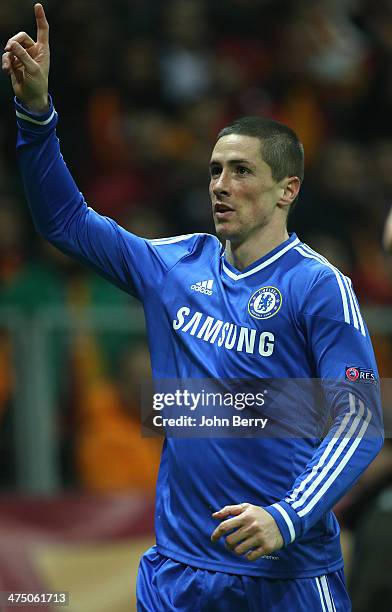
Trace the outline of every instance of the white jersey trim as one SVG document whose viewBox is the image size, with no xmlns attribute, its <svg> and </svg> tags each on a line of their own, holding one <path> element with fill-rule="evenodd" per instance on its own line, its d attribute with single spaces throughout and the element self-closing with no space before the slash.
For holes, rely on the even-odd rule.
<svg viewBox="0 0 392 612">
<path fill-rule="evenodd" d="M 182 235 L 157 239 L 148 239 L 147 241 L 154 245 L 155 246 L 161 245 L 170 244 L 182 241 L 187 239 L 197 234 L 188 234 L 186 235 Z"/>
<path fill-rule="evenodd" d="M 318 462 L 312 469 L 308 475 L 285 501 L 294 502 L 307 485 L 317 474 L 317 473 L 323 466 L 334 447 L 338 443 L 339 439 L 351 418 L 355 413 L 355 407 L 350 399 L 350 409 L 348 413 L 346 413 L 334 437 L 329 442 Z"/>
<path fill-rule="evenodd" d="M 316 252 L 307 245 L 304 245 L 307 251 L 318 257 L 321 261 L 338 273 L 341 276 L 345 283 L 350 302 L 354 322 L 354 326 L 359 329 L 355 322 L 356 321 L 358 322 L 361 329 L 362 335 L 366 336 L 366 332 L 364 322 L 360 312 L 359 305 L 352 287 L 352 283 L 351 279 L 343 274 L 324 257 L 320 254 Z"/>
<path fill-rule="evenodd" d="M 313 250 L 305 244 L 296 247 L 296 251 L 304 257 L 315 260 L 323 264 L 334 272 L 341 294 L 344 317 L 344 321 L 348 324 L 352 324 L 364 336 L 366 336 L 366 332 L 363 320 L 358 307 L 352 287 L 350 279 L 344 275 L 324 257 Z"/>
<path fill-rule="evenodd" d="M 286 510 L 279 505 L 279 503 L 276 503 L 272 505 L 281 515 L 285 521 L 290 533 L 290 543 L 292 543 L 295 539 L 296 534 L 295 533 L 295 529 L 290 517 Z"/>
<path fill-rule="evenodd" d="M 41 121 L 34 119 L 29 116 L 22 113 L 18 111 L 16 111 L 16 116 L 20 119 L 30 122 L 34 124 L 44 126 L 50 123 L 57 112 L 53 109 L 51 115 L 45 120 Z"/>
<path fill-rule="evenodd" d="M 238 274 L 235 273 L 228 268 L 225 263 L 225 261 L 223 258 L 223 269 L 228 276 L 233 280 L 237 281 L 252 275 L 267 267 L 301 242 L 297 237 L 294 241 L 287 245 L 279 251 L 265 261 L 254 268 L 246 272 Z"/>
<path fill-rule="evenodd" d="M 366 417 L 359 432 L 356 437 L 355 442 L 353 442 L 350 448 L 335 470 L 324 484 L 322 487 L 309 503 L 303 509 L 298 512 L 298 516 L 302 517 L 306 514 L 310 512 L 324 494 L 335 481 L 346 465 L 358 447 L 367 429 L 371 419 L 371 412 L 366 408 Z M 362 402 L 359 403 L 363 406 Z"/>
<path fill-rule="evenodd" d="M 361 441 L 371 420 L 372 416 L 370 410 L 366 408 L 363 402 L 358 399 L 359 407 L 358 413 L 351 422 L 352 415 L 355 414 L 355 409 L 356 397 L 351 393 L 349 393 L 350 410 L 345 416 L 339 428 L 334 436 L 330 441 L 323 454 L 308 476 L 286 501 L 295 509 L 304 506 L 297 514 L 301 518 L 310 512 L 335 481 L 354 453 Z M 321 484 L 327 476 L 328 478 L 314 496 L 307 500 Z M 298 497 L 301 492 L 310 481 L 314 482 Z M 344 456 L 343 452 L 350 442 L 351 445 Z M 337 443 L 339 443 L 336 449 L 332 452 Z M 326 463 L 325 467 L 322 466 Z"/>
<path fill-rule="evenodd" d="M 151 239 L 146 239 L 149 243 L 155 246 L 158 246 L 180 242 L 195 236 L 210 236 L 216 240 L 220 244 L 219 239 L 211 234 L 201 233 L 193 233 L 189 234 L 170 237 Z"/>
<path fill-rule="evenodd" d="M 349 286 L 349 291 L 352 296 L 353 301 L 354 305 L 354 308 L 357 314 L 360 327 L 361 327 L 361 332 L 365 337 L 366 333 L 364 322 L 360 312 L 359 305 L 354 292 L 353 289 L 351 279 L 347 278 Z"/>
<path fill-rule="evenodd" d="M 353 317 L 353 322 L 355 329 L 359 329 L 358 319 L 356 310 L 354 306 L 353 297 L 351 292 L 350 291 L 350 287 L 348 278 L 344 276 L 342 276 L 344 284 L 345 284 L 351 308 L 351 312 Z"/>
</svg>

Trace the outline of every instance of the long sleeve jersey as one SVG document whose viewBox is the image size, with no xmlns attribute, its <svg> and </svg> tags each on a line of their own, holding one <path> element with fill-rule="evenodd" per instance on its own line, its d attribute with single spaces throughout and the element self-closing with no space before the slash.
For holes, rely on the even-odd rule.
<svg viewBox="0 0 392 612">
<path fill-rule="evenodd" d="M 100 215 L 86 204 L 62 158 L 56 133 L 57 115 L 52 105 L 45 115 L 32 114 L 16 101 L 18 156 L 28 201 L 37 231 L 65 253 L 85 263 L 118 287 L 141 300 L 144 310 L 154 379 L 264 380 L 279 381 L 320 381 L 322 398 L 299 387 L 297 393 L 287 392 L 285 410 L 293 422 L 306 422 L 306 435 L 252 436 L 169 436 L 165 439 L 158 479 L 155 524 L 158 550 L 166 556 L 192 566 L 223 572 L 278 578 L 310 577 L 334 571 L 343 566 L 339 540 L 339 526 L 331 508 L 350 488 L 381 448 L 383 438 L 377 368 L 369 334 L 361 315 L 351 281 L 325 259 L 292 234 L 288 240 L 241 271 L 229 264 L 219 239 L 209 234 L 194 234 L 151 240 L 140 238 L 120 227 L 114 220 Z M 284 539 L 284 548 L 251 562 L 228 551 L 223 540 L 213 544 L 209 538 L 217 524 L 210 514 L 224 505 L 247 502 L 263 507 L 274 517 Z M 328 422 L 327 435 L 321 435 Z"/>
</svg>

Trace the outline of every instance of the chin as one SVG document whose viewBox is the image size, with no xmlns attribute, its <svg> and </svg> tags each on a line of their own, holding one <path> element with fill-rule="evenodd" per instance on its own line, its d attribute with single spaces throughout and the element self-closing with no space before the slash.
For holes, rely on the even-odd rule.
<svg viewBox="0 0 392 612">
<path fill-rule="evenodd" d="M 224 228 L 220 226 L 215 226 L 215 232 L 218 238 L 222 241 L 230 240 L 230 238 L 232 234 L 227 228 Z"/>
<path fill-rule="evenodd" d="M 219 223 L 215 223 L 215 232 L 219 239 L 224 240 L 228 240 L 232 239 L 235 235 L 235 232 L 233 232 L 233 228 L 231 227 L 227 224 L 217 222 Z"/>
</svg>

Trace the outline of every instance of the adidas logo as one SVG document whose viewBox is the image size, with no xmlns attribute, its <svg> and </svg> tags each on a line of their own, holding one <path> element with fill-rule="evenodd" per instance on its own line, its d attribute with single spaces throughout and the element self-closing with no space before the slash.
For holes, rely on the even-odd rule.
<svg viewBox="0 0 392 612">
<path fill-rule="evenodd" d="M 212 290 L 213 282 L 215 282 L 211 279 L 212 280 L 201 281 L 197 282 L 191 286 L 191 289 L 204 294 L 208 295 L 212 295 L 213 291 Z"/>
</svg>

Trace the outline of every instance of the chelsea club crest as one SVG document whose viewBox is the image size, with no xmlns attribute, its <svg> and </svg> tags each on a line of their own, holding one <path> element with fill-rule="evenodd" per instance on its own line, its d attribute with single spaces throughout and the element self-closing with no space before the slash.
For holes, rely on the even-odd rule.
<svg viewBox="0 0 392 612">
<path fill-rule="evenodd" d="M 277 288 L 271 286 L 268 286 L 257 289 L 252 295 L 248 303 L 248 311 L 251 316 L 258 319 L 267 319 L 277 314 L 281 307 L 282 303 L 282 296 L 280 292 Z"/>
</svg>

